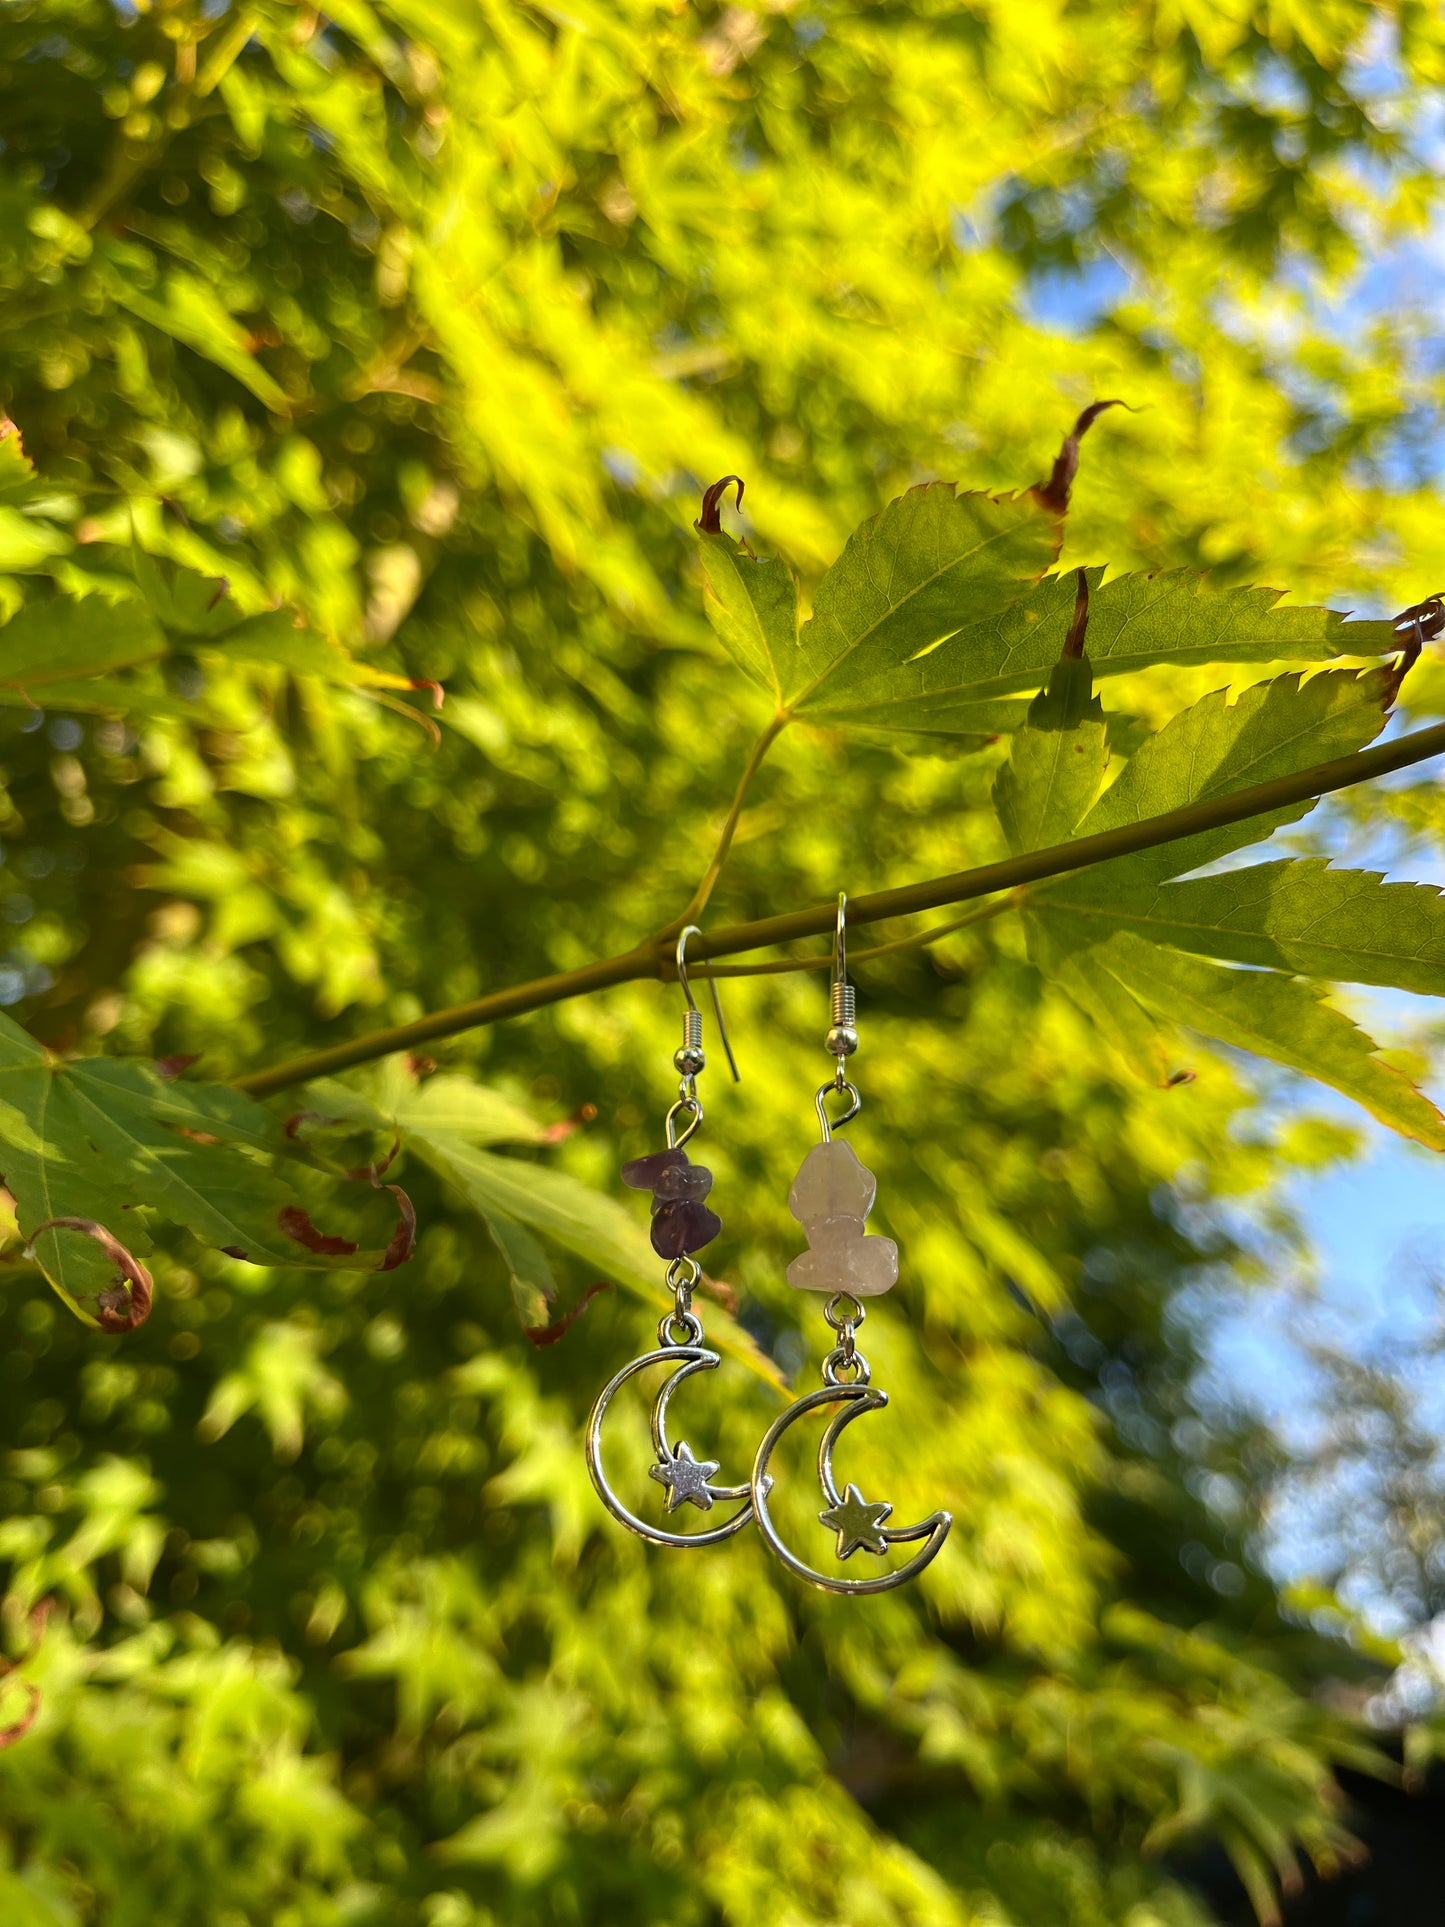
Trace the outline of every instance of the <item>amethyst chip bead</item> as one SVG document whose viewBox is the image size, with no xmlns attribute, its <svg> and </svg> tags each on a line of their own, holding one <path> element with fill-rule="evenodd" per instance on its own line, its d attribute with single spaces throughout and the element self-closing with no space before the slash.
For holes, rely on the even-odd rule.
<svg viewBox="0 0 1445 1927">
<path fill-rule="evenodd" d="M 703 1202 L 712 1188 L 712 1173 L 703 1167 L 692 1164 L 684 1150 L 673 1148 L 629 1162 L 620 1173 L 628 1187 L 653 1192 L 651 1244 L 659 1256 L 669 1260 L 687 1256 L 711 1243 L 721 1230 L 721 1219 Z"/>
</svg>

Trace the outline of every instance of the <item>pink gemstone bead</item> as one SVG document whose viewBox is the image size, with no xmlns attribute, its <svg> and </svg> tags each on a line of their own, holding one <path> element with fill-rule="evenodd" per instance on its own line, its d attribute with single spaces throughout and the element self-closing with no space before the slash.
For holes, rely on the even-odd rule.
<svg viewBox="0 0 1445 1927">
<path fill-rule="evenodd" d="M 898 1251 L 892 1239 L 865 1235 L 865 1221 L 876 1196 L 876 1180 L 845 1141 L 838 1139 L 812 1148 L 790 1190 L 790 1209 L 807 1232 L 810 1248 L 788 1267 L 788 1281 L 799 1289 L 849 1293 L 859 1298 L 888 1292 L 898 1279 Z"/>
</svg>

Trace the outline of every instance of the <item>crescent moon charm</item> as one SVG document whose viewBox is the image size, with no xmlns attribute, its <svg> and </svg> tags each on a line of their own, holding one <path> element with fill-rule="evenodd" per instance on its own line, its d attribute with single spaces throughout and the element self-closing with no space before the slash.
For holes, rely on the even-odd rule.
<svg viewBox="0 0 1445 1927">
<path fill-rule="evenodd" d="M 831 1461 L 842 1430 L 866 1412 L 886 1407 L 888 1394 L 869 1385 L 864 1377 L 854 1383 L 838 1383 L 830 1377 L 822 1388 L 797 1400 L 773 1423 L 759 1446 L 752 1474 L 752 1501 L 759 1529 L 771 1550 L 797 1577 L 818 1588 L 836 1594 L 867 1595 L 894 1589 L 916 1577 L 937 1556 L 952 1525 L 952 1516 L 940 1510 L 914 1525 L 890 1527 L 884 1523 L 894 1510 L 889 1502 L 867 1502 L 857 1486 L 850 1484 L 840 1496 Z M 881 1556 L 890 1545 L 924 1540 L 923 1548 L 898 1569 L 867 1578 L 849 1579 L 817 1572 L 782 1542 L 768 1509 L 768 1497 L 773 1483 L 768 1464 L 782 1436 L 804 1415 L 829 1404 L 842 1407 L 828 1422 L 818 1448 L 818 1478 L 826 1504 L 819 1521 L 837 1535 L 837 1558 L 844 1561 L 860 1549 Z"/>
<path fill-rule="evenodd" d="M 718 1463 L 696 1459 L 685 1441 L 673 1448 L 667 1434 L 667 1411 L 674 1390 L 695 1373 L 716 1369 L 721 1355 L 702 1344 L 702 1325 L 691 1312 L 665 1317 L 659 1328 L 659 1348 L 630 1361 L 602 1388 L 591 1411 L 586 1434 L 586 1461 L 595 1489 L 609 1512 L 622 1526 L 651 1543 L 685 1550 L 723 1543 L 749 1523 L 754 1511 L 750 1485 L 723 1486 L 712 1482 Z M 649 1475 L 667 1489 L 666 1508 L 669 1515 L 686 1502 L 708 1512 L 716 1502 L 747 1501 L 737 1513 L 721 1525 L 695 1533 L 678 1533 L 646 1522 L 630 1510 L 612 1489 L 605 1471 L 602 1454 L 602 1425 L 614 1395 L 634 1376 L 659 1363 L 675 1366 L 659 1387 L 653 1406 L 651 1428 L 657 1458 Z M 687 1342 L 675 1343 L 670 1332 L 675 1323 L 687 1331 Z"/>
</svg>

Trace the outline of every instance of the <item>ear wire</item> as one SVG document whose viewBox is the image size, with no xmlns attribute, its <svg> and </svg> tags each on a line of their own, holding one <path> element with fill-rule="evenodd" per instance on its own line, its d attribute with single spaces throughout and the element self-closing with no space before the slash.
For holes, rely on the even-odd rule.
<svg viewBox="0 0 1445 1927">
<path fill-rule="evenodd" d="M 834 1131 L 849 1122 L 861 1110 L 861 1097 L 856 1087 L 845 1077 L 844 1063 L 860 1046 L 856 1021 L 856 991 L 847 978 L 846 931 L 846 893 L 840 891 L 834 937 L 830 1001 L 832 1019 L 825 1046 L 835 1059 L 835 1074 L 814 1096 L 824 1144 L 830 1142 Z M 826 1101 L 830 1093 L 847 1096 L 848 1107 L 835 1120 L 828 1117 Z"/>
<path fill-rule="evenodd" d="M 699 927 L 688 924 L 679 935 L 676 953 L 677 975 L 686 1000 L 683 1043 L 674 1057 L 674 1063 L 681 1076 L 695 1078 L 705 1066 L 706 1058 L 702 1042 L 702 1018 L 693 995 L 687 973 L 686 948 L 688 937 L 701 934 Z M 721 1007 L 716 978 L 709 978 L 709 988 L 720 1037 L 734 1082 L 740 1082 L 740 1075 L 731 1045 Z"/>
</svg>

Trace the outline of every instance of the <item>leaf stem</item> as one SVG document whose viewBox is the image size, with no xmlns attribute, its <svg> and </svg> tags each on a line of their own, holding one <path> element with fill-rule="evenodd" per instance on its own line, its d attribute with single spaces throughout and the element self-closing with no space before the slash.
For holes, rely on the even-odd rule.
<svg viewBox="0 0 1445 1927">
<path fill-rule="evenodd" d="M 771 746 L 791 718 L 790 711 L 779 710 L 756 743 L 740 778 L 712 858 L 687 907 L 661 934 L 673 937 L 687 925 L 696 921 L 706 907 L 730 850 L 750 786 Z"/>
<path fill-rule="evenodd" d="M 1248 819 L 1351 786 L 1445 754 L 1445 724 L 1437 724 L 1379 746 L 1096 835 L 957 873 L 849 900 L 849 921 L 854 928 L 994 895 Z M 618 984 L 653 977 L 665 980 L 671 964 L 671 944 L 664 932 L 615 957 L 504 990 L 408 1023 L 334 1045 L 235 1080 L 238 1087 L 258 1097 L 440 1038 Z M 836 920 L 836 900 L 810 908 L 705 932 L 692 942 L 690 957 L 698 962 L 830 933 Z"/>
</svg>

